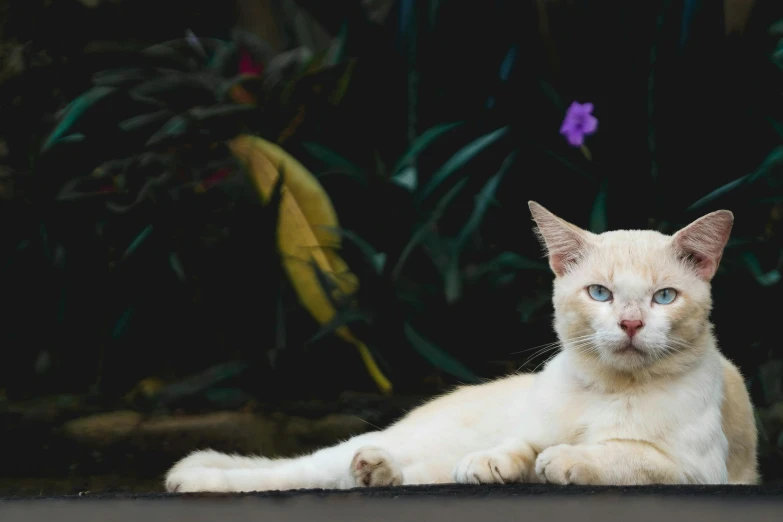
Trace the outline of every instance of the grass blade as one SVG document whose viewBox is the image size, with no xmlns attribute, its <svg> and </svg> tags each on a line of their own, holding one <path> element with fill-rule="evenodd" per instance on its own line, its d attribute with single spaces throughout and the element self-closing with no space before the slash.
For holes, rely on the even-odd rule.
<svg viewBox="0 0 783 522">
<path fill-rule="evenodd" d="M 455 172 L 461 168 L 478 154 L 507 133 L 508 127 L 504 126 L 480 137 L 462 148 L 448 160 L 444 164 L 440 169 L 436 171 L 433 175 L 422 188 L 417 196 L 418 201 L 422 202 L 429 196 L 449 177 Z"/>
</svg>

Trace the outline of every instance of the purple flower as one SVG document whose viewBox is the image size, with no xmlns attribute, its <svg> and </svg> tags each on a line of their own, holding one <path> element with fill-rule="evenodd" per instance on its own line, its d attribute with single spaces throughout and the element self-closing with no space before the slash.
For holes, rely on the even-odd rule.
<svg viewBox="0 0 783 522">
<path fill-rule="evenodd" d="M 567 111 L 559 133 L 564 136 L 571 145 L 577 147 L 581 147 L 584 143 L 584 136 L 593 134 L 597 130 L 598 120 L 591 114 L 593 110 L 593 104 L 589 103 L 581 104 L 577 102 L 573 102 Z"/>
</svg>

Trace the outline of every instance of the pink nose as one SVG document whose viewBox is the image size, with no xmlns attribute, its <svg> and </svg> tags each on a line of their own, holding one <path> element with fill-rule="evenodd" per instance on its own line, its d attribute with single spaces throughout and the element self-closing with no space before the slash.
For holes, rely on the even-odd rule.
<svg viewBox="0 0 783 522">
<path fill-rule="evenodd" d="M 644 326 L 643 322 L 639 320 L 621 320 L 620 325 L 621 329 L 626 332 L 629 337 L 633 337 L 637 332 L 640 329 Z"/>
</svg>

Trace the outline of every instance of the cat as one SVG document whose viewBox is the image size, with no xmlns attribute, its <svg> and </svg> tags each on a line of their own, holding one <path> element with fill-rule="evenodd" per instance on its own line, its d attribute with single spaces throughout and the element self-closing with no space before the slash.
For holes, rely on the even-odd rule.
<svg viewBox="0 0 783 522">
<path fill-rule="evenodd" d="M 513 375 L 483 384 L 460 387 L 417 408 L 385 430 L 361 434 L 339 444 L 297 458 L 275 459 L 229 455 L 209 450 L 192 453 L 171 467 L 164 482 L 168 491 L 188 492 L 203 491 L 226 492 L 452 483 L 482 484 L 523 482 L 592 485 L 705 484 L 753 484 L 759 481 L 757 466 L 757 434 L 751 402 L 738 369 L 719 352 L 708 317 L 712 306 L 710 289 L 733 224 L 733 213 L 723 210 L 707 214 L 669 237 L 656 231 L 622 230 L 593 234 L 563 220 L 533 201 L 528 204 L 554 276 L 554 328 L 559 339 L 556 353 L 539 373 Z"/>
</svg>

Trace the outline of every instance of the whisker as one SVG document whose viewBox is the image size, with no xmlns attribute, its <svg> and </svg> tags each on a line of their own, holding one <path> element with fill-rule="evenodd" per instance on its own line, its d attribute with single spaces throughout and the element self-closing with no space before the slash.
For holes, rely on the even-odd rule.
<svg viewBox="0 0 783 522">
<path fill-rule="evenodd" d="M 547 347 L 560 344 L 565 341 L 557 340 L 556 341 L 536 346 L 523 350 L 510 353 L 513 355 L 524 353 L 545 347 Z M 589 334 L 585 335 L 579 336 L 566 340 L 565 342 L 577 341 L 586 338 L 591 337 L 595 334 Z"/>
</svg>

